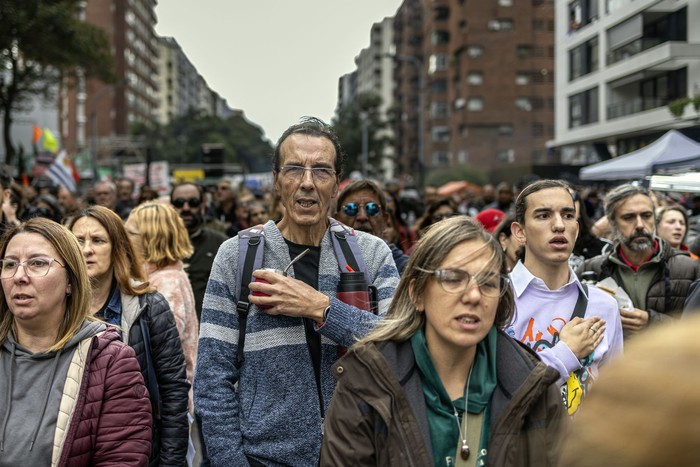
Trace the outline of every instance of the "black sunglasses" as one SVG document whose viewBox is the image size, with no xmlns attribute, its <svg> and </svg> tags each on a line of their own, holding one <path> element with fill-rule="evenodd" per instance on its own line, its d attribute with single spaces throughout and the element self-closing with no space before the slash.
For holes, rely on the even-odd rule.
<svg viewBox="0 0 700 467">
<path fill-rule="evenodd" d="M 186 203 L 192 208 L 198 208 L 201 203 L 201 199 L 193 197 L 194 198 L 187 198 L 189 199 L 182 198 L 178 198 L 173 200 L 172 202 L 173 206 L 179 209 L 183 207 Z"/>
<path fill-rule="evenodd" d="M 377 216 L 380 212 L 380 206 L 376 203 L 370 202 L 362 205 L 355 203 L 348 203 L 342 206 L 344 213 L 350 217 L 354 217 L 358 215 L 360 207 L 363 206 L 368 217 L 373 217 Z"/>
</svg>

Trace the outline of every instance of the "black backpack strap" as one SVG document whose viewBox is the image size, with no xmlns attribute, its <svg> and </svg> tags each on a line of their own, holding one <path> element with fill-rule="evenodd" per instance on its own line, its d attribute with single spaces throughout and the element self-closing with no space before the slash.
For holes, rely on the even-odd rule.
<svg viewBox="0 0 700 467">
<path fill-rule="evenodd" d="M 350 272 L 344 267 L 347 265 L 351 267 L 353 271 L 357 272 L 362 271 L 365 275 L 366 284 L 371 284 L 369 274 L 354 233 L 345 226 L 334 219 L 331 219 L 330 226 L 332 243 L 341 272 Z"/>
<path fill-rule="evenodd" d="M 250 306 L 248 299 L 250 293 L 249 286 L 252 279 L 252 272 L 262 266 L 262 262 L 264 247 L 264 231 L 262 226 L 256 226 L 245 230 L 238 232 L 239 242 L 239 256 L 237 276 L 240 280 L 239 289 L 239 295 L 236 309 L 238 316 L 238 339 L 236 360 L 235 365 L 237 369 L 240 369 L 244 360 L 244 349 L 248 315 Z M 245 258 L 242 262 L 240 258 Z"/>
<path fill-rule="evenodd" d="M 578 291 L 579 291 L 577 301 L 573 312 L 571 318 L 572 319 L 576 317 L 584 318 L 587 307 L 588 301 L 587 297 L 588 291 L 587 284 L 581 284 L 583 289 L 579 288 Z"/>
<path fill-rule="evenodd" d="M 147 379 L 146 383 L 149 394 L 149 398 L 151 402 L 153 413 L 153 418 L 157 420 L 161 419 L 161 413 L 159 389 L 153 361 L 150 337 L 150 332 L 147 324 L 144 319 L 140 318 L 139 323 L 144 346 L 144 351 L 146 359 L 146 369 Z"/>
</svg>

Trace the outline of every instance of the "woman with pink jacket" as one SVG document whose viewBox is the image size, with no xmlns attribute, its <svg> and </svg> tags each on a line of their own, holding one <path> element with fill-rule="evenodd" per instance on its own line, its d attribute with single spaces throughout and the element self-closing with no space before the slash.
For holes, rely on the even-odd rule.
<svg viewBox="0 0 700 467">
<path fill-rule="evenodd" d="M 182 260 L 190 256 L 193 250 L 184 223 L 175 210 L 169 205 L 153 202 L 148 202 L 139 205 L 132 210 L 125 225 L 137 252 L 144 260 L 149 283 L 153 286 L 165 297 L 169 304 L 175 319 L 185 357 L 187 377 L 191 384 L 193 380 L 197 351 L 198 325 L 193 290 L 183 266 Z M 190 389 L 190 410 L 192 413 L 192 394 Z"/>
</svg>

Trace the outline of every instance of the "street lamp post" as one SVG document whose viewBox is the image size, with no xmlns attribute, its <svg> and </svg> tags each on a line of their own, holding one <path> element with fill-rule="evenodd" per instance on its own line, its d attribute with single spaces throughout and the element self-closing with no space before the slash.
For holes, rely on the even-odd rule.
<svg viewBox="0 0 700 467">
<path fill-rule="evenodd" d="M 395 60 L 406 61 L 415 66 L 418 73 L 419 90 L 418 91 L 418 161 L 419 173 L 419 184 L 422 189 L 425 177 L 424 131 L 424 105 L 425 83 L 425 78 L 423 64 L 422 60 L 418 57 L 411 55 L 401 55 L 390 53 L 384 55 Z"/>
<path fill-rule="evenodd" d="M 107 93 L 114 90 L 114 85 L 109 85 L 100 89 L 94 96 L 92 101 L 91 116 L 91 161 L 93 173 L 93 183 L 98 181 L 99 177 L 97 163 L 97 104 Z"/>
</svg>

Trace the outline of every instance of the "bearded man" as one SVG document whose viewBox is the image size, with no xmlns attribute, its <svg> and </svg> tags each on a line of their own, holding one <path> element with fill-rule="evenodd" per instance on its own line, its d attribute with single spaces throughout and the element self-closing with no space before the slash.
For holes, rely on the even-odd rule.
<svg viewBox="0 0 700 467">
<path fill-rule="evenodd" d="M 648 190 L 640 186 L 625 184 L 615 188 L 605 198 L 605 213 L 614 232 L 614 244 L 611 251 L 585 261 L 576 273 L 581 277 L 584 271 L 595 271 L 598 281 L 611 277 L 631 297 L 633 309 L 620 309 L 623 332 L 626 336 L 637 333 L 651 324 L 677 318 L 682 313 L 690 284 L 700 277 L 700 264 L 681 251 L 676 250 L 655 235 L 655 209 Z"/>
<path fill-rule="evenodd" d="M 194 293 L 197 317 L 201 319 L 202 306 L 207 284 L 214 260 L 219 247 L 228 237 L 221 233 L 205 228 L 204 223 L 205 204 L 202 187 L 189 182 L 184 182 L 175 186 L 171 192 L 170 202 L 181 217 L 187 229 L 193 249 L 192 255 L 184 261 L 184 266 L 187 273 Z"/>
</svg>

